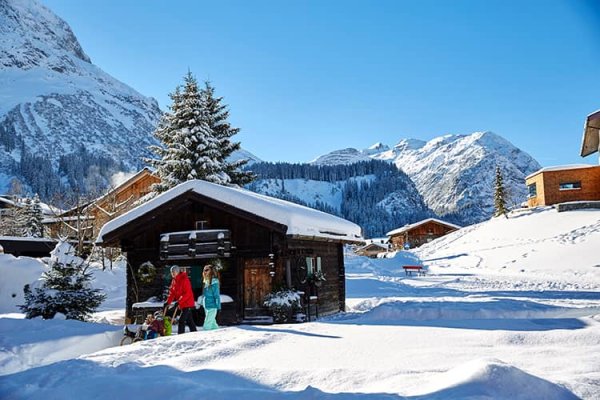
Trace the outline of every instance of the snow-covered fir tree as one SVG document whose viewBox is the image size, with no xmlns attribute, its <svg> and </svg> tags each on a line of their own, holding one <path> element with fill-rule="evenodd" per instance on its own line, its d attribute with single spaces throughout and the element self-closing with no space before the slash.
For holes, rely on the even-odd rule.
<svg viewBox="0 0 600 400">
<path fill-rule="evenodd" d="M 503 178 L 502 173 L 499 166 L 497 166 L 496 169 L 495 185 L 494 200 L 494 207 L 495 211 L 494 216 L 498 216 L 502 215 L 506 216 L 507 212 L 506 205 L 506 193 L 503 182 Z"/>
<path fill-rule="evenodd" d="M 207 108 L 208 95 L 199 89 L 196 79 L 190 72 L 184 77 L 184 86 L 176 88 L 170 95 L 173 104 L 169 107 L 170 111 L 164 114 L 154 135 L 162 144 L 149 149 L 158 157 L 144 160 L 155 168 L 161 182 L 153 186 L 153 190 L 158 193 L 165 191 L 187 180 L 200 179 L 219 184 L 228 185 L 244 182 L 247 173 L 237 171 L 238 166 L 228 163 L 225 159 L 239 144 L 231 143 L 228 138 L 238 132 L 227 123 L 227 110 L 220 103 L 221 99 L 215 99 L 211 107 L 215 114 Z"/>
<path fill-rule="evenodd" d="M 241 160 L 233 162 L 228 162 L 227 160 L 233 152 L 240 149 L 240 142 L 233 142 L 229 139 L 238 133 L 241 129 L 232 127 L 228 120 L 229 116 L 228 106 L 223 103 L 223 97 L 215 97 L 215 89 L 209 81 L 205 81 L 205 86 L 201 91 L 202 98 L 207 114 L 207 120 L 211 133 L 218 141 L 221 153 L 219 156 L 218 161 L 224 165 L 225 173 L 229 176 L 231 184 L 244 185 L 253 181 L 256 177 L 251 171 L 243 171 L 242 168 L 247 164 L 248 160 Z"/>
<path fill-rule="evenodd" d="M 43 230 L 44 228 L 42 222 L 43 216 L 39 196 L 36 194 L 33 199 L 29 198 L 25 199 L 25 204 L 22 210 L 23 220 L 23 236 L 32 237 L 37 237 L 35 238 L 43 237 Z"/>
<path fill-rule="evenodd" d="M 32 288 L 29 284 L 24 287 L 25 304 L 19 307 L 26 314 L 26 318 L 34 318 L 40 316 L 45 319 L 53 319 L 57 313 L 63 314 L 68 319 L 85 320 L 104 300 L 106 296 L 100 290 L 92 288 L 90 284 L 93 275 L 87 270 L 85 261 L 75 255 L 75 249 L 66 242 L 60 242 L 51 253 L 48 271 L 43 273 L 39 281 L 40 285 Z"/>
</svg>

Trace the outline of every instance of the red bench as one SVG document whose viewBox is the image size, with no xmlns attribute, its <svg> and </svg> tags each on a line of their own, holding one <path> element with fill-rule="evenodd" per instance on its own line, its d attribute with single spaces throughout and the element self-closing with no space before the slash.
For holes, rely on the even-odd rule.
<svg viewBox="0 0 600 400">
<path fill-rule="evenodd" d="M 404 265 L 402 268 L 404 269 L 405 273 L 407 276 L 411 276 L 413 272 L 416 272 L 417 276 L 421 275 L 425 276 L 425 270 L 423 266 L 415 265 Z"/>
</svg>

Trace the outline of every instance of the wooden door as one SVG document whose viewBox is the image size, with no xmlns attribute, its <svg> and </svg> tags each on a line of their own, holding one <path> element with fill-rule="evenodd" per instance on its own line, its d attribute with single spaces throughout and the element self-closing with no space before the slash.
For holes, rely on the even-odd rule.
<svg viewBox="0 0 600 400">
<path fill-rule="evenodd" d="M 263 304 L 263 300 L 266 295 L 271 292 L 271 279 L 268 258 L 257 258 L 253 259 L 248 259 L 244 261 L 244 312 L 245 316 L 256 316 L 261 314 L 264 308 Z"/>
</svg>

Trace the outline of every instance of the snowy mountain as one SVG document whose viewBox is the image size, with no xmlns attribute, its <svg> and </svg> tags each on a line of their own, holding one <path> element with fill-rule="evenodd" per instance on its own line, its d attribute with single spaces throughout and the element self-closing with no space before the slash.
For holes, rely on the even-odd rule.
<svg viewBox="0 0 600 400">
<path fill-rule="evenodd" d="M 103 191 L 110 183 L 111 178 L 115 173 L 137 171 L 142 167 L 142 158 L 150 155 L 147 146 L 158 143 L 152 134 L 162 113 L 155 99 L 144 96 L 125 84 L 115 79 L 93 64 L 82 48 L 67 23 L 35 0 L 0 0 L 0 115 L 0 193 L 8 191 L 11 179 L 15 177 L 25 184 L 27 189 L 50 201 L 55 193 L 76 191 L 80 193 Z M 229 160 L 249 159 L 251 164 L 261 160 L 243 149 L 233 153 Z"/>
<path fill-rule="evenodd" d="M 363 152 L 353 148 L 345 148 L 347 149 L 337 150 L 329 153 L 325 155 L 321 156 L 314 160 L 309 163 L 319 165 L 341 165 L 350 164 L 361 161 L 366 161 L 370 160 L 369 155 Z"/>
<path fill-rule="evenodd" d="M 262 162 L 262 160 L 252 153 L 242 148 L 238 150 L 234 151 L 231 155 L 227 160 L 232 163 L 236 161 L 243 160 L 247 160 L 247 164 L 245 164 L 249 166 L 251 165 L 258 162 Z"/>
<path fill-rule="evenodd" d="M 493 214 L 493 196 L 496 165 L 501 168 L 505 185 L 510 198 L 509 205 L 516 205 L 526 200 L 525 176 L 541 168 L 538 162 L 503 138 L 491 132 L 477 132 L 470 135 L 447 135 L 433 139 L 427 142 L 413 139 L 404 139 L 391 149 L 379 144 L 365 150 L 347 149 L 327 154 L 312 162 L 318 165 L 347 164 L 361 161 L 368 157 L 391 162 L 410 176 L 429 207 L 440 217 L 465 225 L 483 221 Z M 346 156 L 341 163 L 340 152 Z M 372 151 L 379 147 L 382 151 Z"/>
<path fill-rule="evenodd" d="M 429 207 L 441 217 L 447 216 L 456 221 L 466 224 L 479 222 L 488 218 L 493 214 L 493 199 L 495 172 L 496 166 L 500 166 L 509 198 L 509 205 L 517 205 L 526 200 L 527 192 L 525 184 L 525 177 L 541 168 L 540 164 L 528 154 L 519 149 L 503 138 L 491 132 L 477 132 L 470 135 L 448 135 L 434 139 L 418 147 L 414 141 L 406 143 L 401 142 L 391 150 L 380 155 L 380 159 L 387 157 L 399 168 L 406 172 L 414 181 Z"/>
<path fill-rule="evenodd" d="M 140 157 L 147 153 L 147 146 L 155 142 L 151 134 L 160 116 L 159 104 L 152 98 L 146 97 L 110 76 L 94 65 L 81 47 L 67 23 L 35 0 L 0 0 L 0 86 L 2 90 L 0 96 L 0 190 L 6 189 L 7 178 L 17 176 L 43 197 L 48 198 L 62 186 L 90 189 L 95 185 L 102 186 L 110 175 L 116 171 L 138 169 L 141 165 Z"/>
</svg>

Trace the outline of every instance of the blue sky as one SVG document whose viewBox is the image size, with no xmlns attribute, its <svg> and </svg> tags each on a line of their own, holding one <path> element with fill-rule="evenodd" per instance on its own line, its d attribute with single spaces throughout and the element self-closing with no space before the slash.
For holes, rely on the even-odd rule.
<svg viewBox="0 0 600 400">
<path fill-rule="evenodd" d="M 536 158 L 544 166 L 577 163 L 598 163 L 597 156 L 579 157 L 584 117 L 600 107 L 600 1 L 559 0 L 509 1 L 482 0 L 358 1 L 201 1 L 42 0 L 50 9 L 69 23 L 92 62 L 145 95 L 155 97 L 163 109 L 169 104 L 168 94 L 178 85 L 189 68 L 199 80 L 210 79 L 231 110 L 231 121 L 243 130 L 236 137 L 246 149 L 267 161 L 305 162 L 327 152 L 345 147 L 365 148 L 378 141 L 392 146 L 403 138 L 429 139 L 446 134 L 466 134 L 483 130 L 493 130 Z"/>
</svg>

